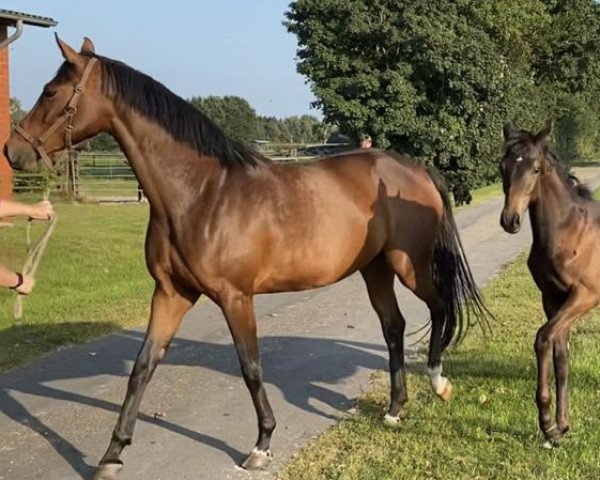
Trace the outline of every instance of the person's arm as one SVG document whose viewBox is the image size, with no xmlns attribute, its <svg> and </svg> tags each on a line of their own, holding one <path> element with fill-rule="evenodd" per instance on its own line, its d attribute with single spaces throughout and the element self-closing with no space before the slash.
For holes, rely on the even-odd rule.
<svg viewBox="0 0 600 480">
<path fill-rule="evenodd" d="M 0 200 L 0 218 L 9 217 L 14 217 L 23 216 L 36 219 L 45 220 L 51 219 L 54 215 L 54 211 L 50 202 L 44 201 L 34 204 L 28 204 L 7 200 Z"/>
<path fill-rule="evenodd" d="M 19 293 L 27 295 L 31 292 L 35 283 L 35 280 L 33 276 L 23 275 L 13 271 L 0 264 L 0 287 L 5 287 L 14 289 Z"/>
</svg>

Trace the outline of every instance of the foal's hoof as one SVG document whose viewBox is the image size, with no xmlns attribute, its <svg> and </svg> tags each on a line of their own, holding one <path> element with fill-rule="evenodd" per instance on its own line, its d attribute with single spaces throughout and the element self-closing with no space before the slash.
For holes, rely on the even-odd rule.
<svg viewBox="0 0 600 480">
<path fill-rule="evenodd" d="M 550 449 L 560 446 L 561 443 L 565 436 L 569 432 L 569 427 L 557 428 L 557 426 L 554 426 L 544 431 L 544 436 L 546 440 L 544 444 L 543 443 L 543 448 Z"/>
<path fill-rule="evenodd" d="M 116 480 L 118 475 L 123 468 L 123 463 L 107 463 L 99 465 L 92 479 L 93 480 Z"/>
<path fill-rule="evenodd" d="M 401 411 L 399 415 L 395 416 L 391 415 L 388 413 L 386 413 L 383 419 L 384 425 L 391 428 L 399 428 L 400 425 L 402 421 L 406 416 L 405 412 Z"/>
<path fill-rule="evenodd" d="M 436 394 L 441 400 L 445 402 L 449 400 L 451 398 L 453 389 L 452 384 L 448 380 L 443 390 L 440 392 L 436 392 Z"/>
<path fill-rule="evenodd" d="M 272 454 L 270 450 L 263 451 L 256 448 L 254 448 L 250 454 L 244 462 L 243 461 L 242 467 L 247 470 L 262 470 L 266 468 L 272 462 L 273 458 Z"/>
</svg>

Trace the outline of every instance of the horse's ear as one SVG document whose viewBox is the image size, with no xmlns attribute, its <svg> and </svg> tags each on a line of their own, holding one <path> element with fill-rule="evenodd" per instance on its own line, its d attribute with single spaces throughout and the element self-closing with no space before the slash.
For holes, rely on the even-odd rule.
<svg viewBox="0 0 600 480">
<path fill-rule="evenodd" d="M 537 144 L 545 140 L 549 136 L 552 131 L 553 124 L 551 119 L 549 119 L 546 123 L 545 127 L 535 136 L 535 140 Z"/>
<path fill-rule="evenodd" d="M 80 51 L 80 53 L 91 53 L 91 54 L 95 53 L 95 50 L 93 42 L 88 37 L 84 37 L 84 38 Z"/>
<path fill-rule="evenodd" d="M 61 40 L 55 32 L 55 38 L 58 45 L 60 49 L 64 59 L 69 63 L 74 64 L 79 64 L 79 58 L 77 52 L 71 47 L 66 43 Z"/>
<path fill-rule="evenodd" d="M 505 141 L 510 139 L 510 138 L 512 134 L 512 126 L 508 122 L 504 124 L 503 128 L 503 132 Z"/>
</svg>

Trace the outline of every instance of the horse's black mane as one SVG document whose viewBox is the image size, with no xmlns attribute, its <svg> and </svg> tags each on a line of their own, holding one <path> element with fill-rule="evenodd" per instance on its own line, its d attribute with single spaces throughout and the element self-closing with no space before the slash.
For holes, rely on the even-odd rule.
<svg viewBox="0 0 600 480">
<path fill-rule="evenodd" d="M 231 139 L 211 120 L 183 99 L 172 92 L 161 83 L 121 62 L 91 53 L 83 53 L 84 55 L 96 58 L 102 62 L 102 87 L 104 94 L 113 96 L 119 101 L 135 110 L 135 111 L 158 124 L 176 139 L 192 147 L 200 154 L 215 157 L 223 167 L 254 166 L 269 161 L 265 157 L 246 145 Z M 59 71 L 58 76 L 66 73 L 63 65 Z"/>
<path fill-rule="evenodd" d="M 560 161 L 557 155 L 547 142 L 543 147 L 547 159 L 552 166 L 556 169 L 559 177 L 573 194 L 578 198 L 585 199 L 591 199 L 593 194 L 589 187 L 581 182 L 571 171 L 569 166 Z M 527 153 L 530 141 L 535 141 L 535 137 L 529 132 L 522 130 L 518 131 L 513 131 L 511 137 L 507 143 L 507 147 L 511 149 L 514 153 L 518 155 Z"/>
</svg>

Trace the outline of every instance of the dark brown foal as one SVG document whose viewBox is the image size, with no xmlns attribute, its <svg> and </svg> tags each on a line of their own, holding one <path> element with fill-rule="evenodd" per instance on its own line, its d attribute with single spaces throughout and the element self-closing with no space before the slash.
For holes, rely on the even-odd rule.
<svg viewBox="0 0 600 480">
<path fill-rule="evenodd" d="M 14 169 L 34 168 L 38 159 L 66 146 L 64 122 L 74 143 L 105 131 L 114 136 L 125 153 L 151 206 L 146 245 L 147 266 L 156 283 L 148 332 L 132 372 L 123 407 L 107 451 L 101 461 L 95 479 L 113 479 L 122 466 L 120 456 L 125 446 L 130 444 L 142 394 L 184 316 L 201 294 L 207 296 L 222 308 L 238 354 L 243 376 L 257 411 L 259 435 L 254 449 L 243 465 L 247 468 L 264 468 L 271 460 L 270 441 L 276 422 L 264 388 L 253 304 L 254 294 L 310 289 L 329 284 L 358 271 L 363 274 L 372 304 L 381 321 L 390 356 L 391 400 L 385 421 L 397 425 L 407 399 L 404 366 L 404 321 L 393 291 L 394 276 L 428 304 L 432 318 L 429 364 L 433 389 L 443 399 L 450 397 L 451 385 L 442 375 L 441 354 L 467 324 L 462 303 L 472 300 L 477 315 L 484 311 L 463 253 L 447 193 L 441 181 L 410 159 L 375 150 L 351 152 L 307 165 L 276 165 L 256 152 L 227 138 L 211 121 L 153 79 L 125 65 L 96 55 L 90 41 L 86 39 L 80 53 L 58 40 L 65 61 L 4 149 Z"/>
<path fill-rule="evenodd" d="M 592 199 L 589 190 L 583 186 L 558 163 L 548 145 L 549 126 L 536 135 L 525 131 L 515 131 L 505 126 L 505 152 L 502 162 L 502 168 L 505 202 L 501 217 L 501 225 L 508 233 L 518 233 L 525 212 L 528 208 L 534 238 L 527 265 L 542 295 L 543 307 L 548 320 L 539 330 L 535 342 L 538 370 L 538 381 L 536 398 L 539 415 L 539 425 L 550 446 L 557 443 L 569 429 L 568 400 L 568 346 L 570 330 L 576 320 L 600 303 L 600 203 Z M 549 382 L 551 362 L 554 366 L 557 401 L 555 423 L 550 410 L 552 396 Z"/>
</svg>

